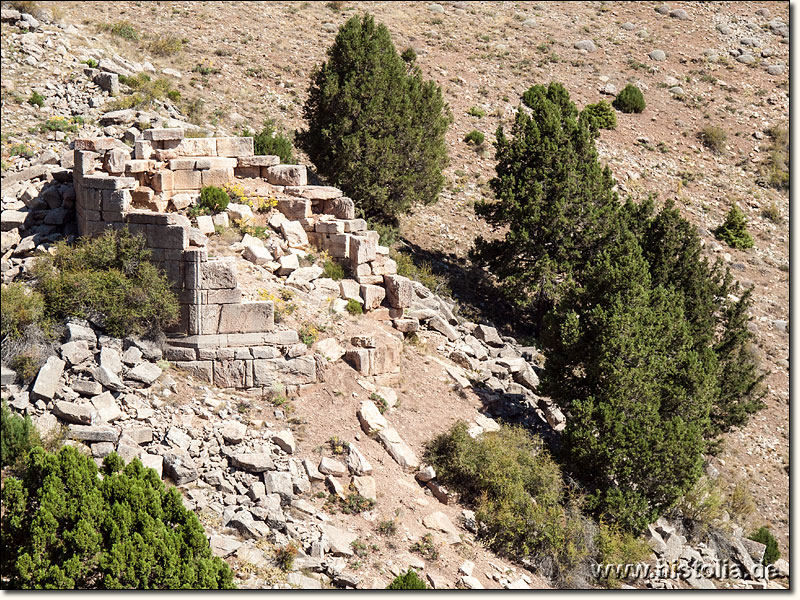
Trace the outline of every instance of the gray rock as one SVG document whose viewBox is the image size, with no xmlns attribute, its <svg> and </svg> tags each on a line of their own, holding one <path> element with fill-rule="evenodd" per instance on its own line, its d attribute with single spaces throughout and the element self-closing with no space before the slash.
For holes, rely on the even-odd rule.
<svg viewBox="0 0 800 600">
<path fill-rule="evenodd" d="M 353 443 L 350 443 L 348 448 L 347 465 L 348 468 L 353 475 L 359 476 L 372 474 L 373 470 L 372 466 L 364 456 Z"/>
<path fill-rule="evenodd" d="M 269 534 L 269 529 L 265 523 L 254 520 L 253 516 L 248 510 L 241 510 L 233 516 L 227 525 L 238 530 L 244 536 L 248 538 L 259 538 Z"/>
<path fill-rule="evenodd" d="M 15 382 L 17 375 L 16 371 L 7 367 L 4 364 L 0 370 L 0 383 L 3 387 L 11 385 Z"/>
<path fill-rule="evenodd" d="M 215 556 L 222 558 L 226 558 L 231 555 L 242 546 L 242 542 L 231 536 L 217 535 L 211 535 L 209 541 L 212 552 Z"/>
<path fill-rule="evenodd" d="M 446 336 L 451 341 L 455 341 L 459 339 L 458 332 L 446 321 L 442 317 L 437 315 L 432 318 L 428 321 L 428 327 Z"/>
<path fill-rule="evenodd" d="M 597 50 L 596 46 L 592 40 L 582 40 L 575 43 L 574 46 L 575 49 L 582 50 L 588 52 L 593 52 Z"/>
<path fill-rule="evenodd" d="M 294 454 L 296 447 L 295 441 L 291 431 L 287 429 L 279 432 L 271 437 L 271 441 L 288 454 Z"/>
<path fill-rule="evenodd" d="M 668 91 L 672 94 L 676 96 L 683 96 L 685 93 L 682 87 L 680 86 L 674 86 L 668 89 Z"/>
<path fill-rule="evenodd" d="M 144 359 L 155 362 L 162 359 L 163 355 L 162 351 L 158 344 L 150 340 L 138 339 L 132 339 L 131 343 L 141 351 Z"/>
<path fill-rule="evenodd" d="M 93 421 L 93 411 L 91 406 L 87 405 L 80 405 L 72 402 L 64 401 L 56 401 L 54 405 L 52 412 L 57 416 L 70 423 L 87 425 L 91 425 Z"/>
<path fill-rule="evenodd" d="M 767 67 L 768 74 L 776 76 L 785 74 L 786 69 L 785 65 L 781 64 L 774 64 L 776 65 L 771 65 Z"/>
<path fill-rule="evenodd" d="M 93 357 L 93 353 L 89 349 L 88 342 L 83 340 L 79 341 L 68 342 L 60 346 L 60 356 L 72 365 L 77 365 Z"/>
<path fill-rule="evenodd" d="M 135 346 L 131 346 L 122 354 L 122 362 L 126 365 L 130 367 L 134 367 L 141 362 L 143 356 L 141 350 Z"/>
<path fill-rule="evenodd" d="M 471 334 L 477 339 L 490 346 L 499 347 L 503 346 L 504 344 L 497 331 L 496 328 L 484 325 L 478 325 Z"/>
<path fill-rule="evenodd" d="M 94 379 L 105 387 L 113 391 L 124 391 L 127 389 L 117 375 L 102 366 L 93 370 Z"/>
<path fill-rule="evenodd" d="M 631 31 L 635 29 L 635 25 L 630 22 L 626 22 L 621 25 L 621 28 L 627 31 Z"/>
<path fill-rule="evenodd" d="M 53 399 L 60 386 L 59 382 L 64 370 L 66 362 L 54 356 L 50 356 L 40 369 L 31 391 L 31 399 L 49 401 Z"/>
<path fill-rule="evenodd" d="M 163 456 L 164 473 L 174 481 L 176 485 L 182 485 L 193 481 L 198 478 L 198 472 L 195 464 L 191 457 L 187 453 L 177 450 L 166 452 Z"/>
<path fill-rule="evenodd" d="M 755 63 L 756 60 L 754 56 L 748 52 L 745 52 L 736 57 L 737 61 L 743 64 L 749 65 Z"/>
<path fill-rule="evenodd" d="M 110 454 L 115 451 L 115 444 L 112 442 L 98 442 L 91 445 L 92 456 L 96 458 L 104 458 Z"/>
<path fill-rule="evenodd" d="M 680 20 L 689 20 L 690 18 L 687 12 L 683 9 L 674 9 L 669 12 L 669 17 L 676 18 Z"/>
<path fill-rule="evenodd" d="M 69 429 L 68 438 L 89 442 L 116 442 L 119 437 L 119 433 L 117 429 L 107 426 L 96 426 L 76 425 L 70 425 Z"/>
<path fill-rule="evenodd" d="M 113 396 L 108 392 L 104 392 L 92 398 L 91 402 L 100 420 L 109 423 L 120 418 L 123 414 Z"/>
<path fill-rule="evenodd" d="M 669 14 L 671 9 L 670 9 L 669 5 L 665 4 L 661 5 L 654 10 L 660 14 L 665 15 Z"/>
<path fill-rule="evenodd" d="M 103 347 L 100 352 L 100 365 L 116 375 L 119 375 L 122 370 L 122 362 L 120 354 L 116 349 L 109 347 Z"/>
<path fill-rule="evenodd" d="M 187 450 L 191 444 L 192 438 L 179 428 L 173 426 L 166 432 L 165 441 L 172 446 L 183 450 Z"/>
<path fill-rule="evenodd" d="M 720 33 L 724 35 L 728 35 L 731 34 L 731 28 L 727 25 L 723 24 L 719 24 L 716 26 L 716 30 Z"/>
<path fill-rule="evenodd" d="M 337 477 L 341 477 L 347 474 L 348 471 L 346 466 L 339 461 L 328 457 L 323 457 L 318 465 L 318 469 L 320 473 Z"/>
<path fill-rule="evenodd" d="M 265 488 L 268 494 L 279 494 L 282 504 L 290 504 L 294 496 L 291 474 L 287 472 L 271 471 L 264 473 L 264 480 Z"/>
<path fill-rule="evenodd" d="M 235 467 L 251 473 L 261 473 L 275 468 L 274 462 L 269 454 L 263 453 L 238 453 L 230 456 L 231 465 Z"/>
<path fill-rule="evenodd" d="M 650 59 L 659 62 L 663 61 L 667 58 L 665 52 L 659 49 L 654 49 L 649 54 Z"/>
<path fill-rule="evenodd" d="M 236 421 L 232 421 L 227 423 L 226 423 L 221 427 L 220 432 L 225 442 L 229 444 L 240 444 L 245 438 L 247 430 L 247 426 L 243 423 Z"/>
<path fill-rule="evenodd" d="M 85 324 L 72 321 L 67 323 L 66 327 L 67 329 L 67 333 L 66 338 L 68 342 L 86 341 L 91 346 L 97 344 L 97 337 L 93 330 L 86 324 Z"/>
<path fill-rule="evenodd" d="M 81 395 L 89 397 L 97 396 L 103 392 L 103 387 L 101 384 L 91 380 L 74 380 L 71 385 L 71 389 Z"/>
<path fill-rule="evenodd" d="M 352 544 L 358 537 L 358 535 L 330 525 L 322 524 L 320 528 L 330 547 L 329 552 L 335 556 L 341 556 L 348 557 L 353 556 Z"/>
<path fill-rule="evenodd" d="M 133 380 L 141 382 L 147 385 L 151 384 L 162 375 L 163 371 L 159 366 L 149 362 L 143 362 L 132 369 L 127 373 L 126 377 Z"/>
</svg>

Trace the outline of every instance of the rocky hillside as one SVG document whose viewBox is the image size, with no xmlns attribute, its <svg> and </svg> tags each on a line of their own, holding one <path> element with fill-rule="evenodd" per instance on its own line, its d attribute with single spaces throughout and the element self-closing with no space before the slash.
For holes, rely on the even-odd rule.
<svg viewBox="0 0 800 600">
<path fill-rule="evenodd" d="M 73 230 L 72 139 L 107 136 L 133 142 L 145 127 L 182 127 L 197 134 L 234 135 L 243 127 L 257 130 L 267 116 L 289 131 L 300 127 L 309 75 L 347 17 L 367 9 L 389 28 L 399 49 L 413 46 L 424 74 L 441 85 L 456 120 L 447 135 L 451 161 L 441 201 L 402 220 L 400 245 L 426 259 L 448 282 L 458 306 L 437 300 L 422 286 L 415 287 L 415 309 L 424 325 L 417 345 L 405 344 L 397 358 L 401 375 L 374 382 L 339 359 L 328 369 L 323 383 L 300 390 L 285 406 L 253 393 L 214 389 L 175 369 L 162 373 L 158 351 L 137 340 L 110 340 L 77 322 L 31 392 L 12 388 L 12 406 L 54 423 L 69 421 L 97 458 L 114 448 L 152 457 L 176 483 L 188 483 L 186 503 L 203 515 L 215 551 L 237 565 L 240 585 L 384 587 L 399 570 L 416 565 L 435 587 L 544 587 L 548 582 L 494 556 L 474 541 L 470 516 L 434 484 L 422 485 L 369 433 L 393 428 L 416 458 L 426 442 L 460 418 L 472 423 L 476 431 L 495 425 L 477 409 L 509 420 L 530 412 L 529 423 L 548 436 L 562 426 L 560 413 L 534 395 L 536 372 L 545 358 L 518 340 L 524 333 L 475 286 L 477 271 L 465 257 L 475 235 L 492 235 L 471 211 L 473 202 L 488 197 L 494 162 L 490 146 L 496 126 L 510 122 L 522 92 L 535 83 L 562 81 L 579 107 L 609 97 L 630 81 L 642 88 L 648 106 L 641 115 L 618 114 L 618 129 L 603 132 L 597 144 L 625 196 L 675 199 L 683 214 L 696 224 L 711 256 L 722 256 L 741 283 L 755 285 L 752 326 L 768 377 L 767 406 L 745 427 L 726 435 L 722 452 L 709 459 L 706 471 L 728 488 L 743 481 L 758 507 L 748 529 L 767 524 L 788 559 L 788 230 L 789 200 L 786 190 L 772 185 L 781 171 L 780 132 L 788 129 L 788 5 L 784 3 L 494 3 L 488 2 L 408 3 L 55 3 L 24 3 L 32 14 L 2 13 L 3 282 L 23 276 L 37 253 Z M 331 315 L 324 300 L 332 292 L 320 274 L 297 287 L 277 275 L 270 282 L 273 295 L 288 287 L 298 308 L 287 324 L 296 330 L 311 322 L 337 343 L 367 343 L 386 328 L 379 320 Z M 352 476 L 379 500 L 375 508 L 356 516 L 337 512 L 312 495 L 326 486 L 346 485 Z M 711 233 L 734 202 L 744 210 L 756 245 L 746 252 L 725 247 Z M 275 547 L 297 541 L 303 550 L 287 580 L 268 565 L 270 548 L 258 543 L 262 526 L 277 532 Z M 650 533 L 659 555 L 684 554 L 681 538 L 665 524 Z M 253 262 L 237 259 L 237 275 L 246 296 L 255 297 L 264 275 Z M 463 375 L 483 367 L 489 370 L 497 397 L 477 395 Z M 408 549 L 426 533 L 434 533 L 442 556 L 429 562 Z M 211 236 L 208 246 L 219 254 L 240 256 L 243 240 Z M 126 423 L 122 439 L 91 425 L 93 410 L 106 422 Z M 475 128 L 487 134 L 486 149 L 465 144 L 463 135 Z M 371 395 L 398 402 L 384 415 L 369 408 Z M 704 143 L 701 132 L 712 126 L 723 131 L 718 144 Z M 329 443 L 334 436 L 351 444 L 341 457 Z M 384 521 L 397 522 L 394 537 L 377 533 Z M 118 379 L 97 380 L 100 367 Z M 364 411 L 388 422 L 370 425 Z"/>
</svg>

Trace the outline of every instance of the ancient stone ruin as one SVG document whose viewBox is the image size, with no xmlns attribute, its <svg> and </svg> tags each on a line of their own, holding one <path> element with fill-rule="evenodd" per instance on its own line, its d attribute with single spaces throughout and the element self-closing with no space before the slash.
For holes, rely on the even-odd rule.
<svg viewBox="0 0 800 600">
<path fill-rule="evenodd" d="M 180 321 L 170 330 L 165 357 L 217 386 L 242 388 L 271 387 L 278 377 L 284 384 L 301 385 L 317 382 L 325 362 L 320 355 L 308 355 L 295 330 L 275 327 L 273 301 L 244 301 L 230 258 L 209 258 L 206 234 L 235 220 L 248 225 L 254 219 L 250 206 L 232 203 L 224 214 L 197 217 L 195 223 L 179 212 L 197 203 L 202 187 L 241 181 L 255 195 L 276 198 L 277 212 L 270 217 L 268 224 L 282 236 L 290 252 L 273 243 L 268 247 L 254 237 L 243 257 L 298 285 L 317 267 L 300 268 L 297 256 L 312 245 L 329 253 L 353 277 L 337 283 L 340 301 L 354 300 L 404 332 L 415 331 L 419 320 L 404 318 L 403 309 L 411 306 L 415 293 L 410 279 L 396 275 L 396 266 L 386 247 L 379 246 L 379 233 L 368 229 L 364 220 L 355 218 L 354 203 L 335 187 L 309 185 L 305 165 L 281 165 L 277 156 L 255 156 L 251 137 L 185 138 L 183 129 L 148 129 L 132 148 L 113 138 L 77 139 L 74 145 L 75 207 L 78 235 L 96 235 L 108 228 L 126 228 L 145 237 L 157 265 L 165 271 L 180 302 Z M 372 375 L 395 370 L 402 342 L 390 337 L 379 344 L 348 349 L 344 358 L 361 374 Z"/>
</svg>

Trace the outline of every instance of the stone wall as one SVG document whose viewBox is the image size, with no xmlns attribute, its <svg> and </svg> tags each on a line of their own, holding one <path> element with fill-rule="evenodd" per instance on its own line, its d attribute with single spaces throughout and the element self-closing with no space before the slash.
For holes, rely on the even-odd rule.
<svg viewBox="0 0 800 600">
<path fill-rule="evenodd" d="M 247 222 L 254 217 L 249 206 L 231 204 L 226 214 L 196 218 L 196 227 L 180 212 L 196 203 L 202 187 L 246 180 L 256 194 L 275 197 L 278 210 L 268 222 L 283 237 L 282 245 L 264 246 L 258 239 L 244 249 L 243 257 L 287 279 L 287 285 L 305 286 L 309 268 L 300 268 L 296 255 L 312 245 L 327 252 L 345 267 L 351 278 L 339 282 L 340 303 L 352 299 L 361 303 L 366 311 L 381 311 L 379 318 L 392 321 L 399 331 L 411 331 L 414 324 L 404 317 L 403 309 L 411 306 L 413 291 L 410 280 L 396 275 L 396 266 L 386 247 L 379 246 L 379 233 L 367 229 L 366 221 L 355 218 L 354 203 L 335 187 L 309 185 L 305 165 L 281 165 L 277 156 L 253 156 L 253 138 L 185 138 L 183 129 L 148 129 L 134 142 L 134 149 L 115 139 L 101 138 L 74 141 L 74 174 L 76 222 L 79 235 L 96 235 L 109 228 L 126 228 L 145 237 L 155 263 L 165 271 L 180 302 L 180 321 L 170 330 L 165 357 L 220 387 L 270 387 L 278 380 L 290 386 L 318 382 L 325 359 L 308 355 L 295 330 L 275 330 L 273 302 L 243 302 L 230 259 L 209 259 L 205 245 L 216 224 L 226 225 L 231 218 Z M 362 374 L 379 374 L 396 370 L 396 349 L 388 343 L 375 348 L 350 349 L 345 357 Z M 259 180 L 266 188 L 258 190 Z"/>
</svg>

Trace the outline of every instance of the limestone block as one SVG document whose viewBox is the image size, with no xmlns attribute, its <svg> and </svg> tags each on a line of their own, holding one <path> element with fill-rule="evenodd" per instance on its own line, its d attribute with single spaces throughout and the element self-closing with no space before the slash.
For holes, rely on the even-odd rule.
<svg viewBox="0 0 800 600">
<path fill-rule="evenodd" d="M 195 201 L 191 194 L 185 193 L 179 193 L 172 196 L 170 200 L 173 206 L 177 210 L 183 210 L 191 206 Z"/>
<path fill-rule="evenodd" d="M 237 165 L 237 159 L 228 157 L 199 157 L 195 160 L 195 164 L 194 168 L 200 170 L 233 170 Z"/>
<path fill-rule="evenodd" d="M 355 300 L 363 304 L 363 300 L 360 291 L 360 284 L 352 279 L 343 279 L 339 281 L 340 287 L 341 297 L 346 300 Z"/>
<path fill-rule="evenodd" d="M 222 157 L 242 157 L 253 156 L 254 152 L 254 145 L 252 137 L 224 137 L 222 138 L 216 138 L 216 155 Z"/>
<path fill-rule="evenodd" d="M 273 155 L 258 155 L 256 156 L 243 156 L 237 158 L 237 166 L 240 168 L 247 168 L 252 167 L 256 168 L 269 167 L 277 165 L 280 163 L 280 157 Z"/>
<path fill-rule="evenodd" d="M 299 220 L 311 217 L 312 212 L 311 207 L 311 202 L 309 199 L 301 198 L 279 198 L 277 207 L 279 211 L 292 221 L 299 221 Z"/>
<path fill-rule="evenodd" d="M 410 307 L 414 298 L 413 286 L 409 279 L 405 277 L 397 275 L 384 275 L 384 285 L 386 293 L 386 298 L 389 305 L 394 308 L 405 308 Z"/>
<path fill-rule="evenodd" d="M 261 167 L 238 167 L 238 166 L 233 169 L 235 177 L 240 178 L 245 178 L 256 179 L 260 178 L 261 174 Z"/>
<path fill-rule="evenodd" d="M 140 160 L 129 160 L 125 167 L 125 171 L 126 175 L 138 174 L 146 172 L 152 168 L 153 164 L 150 160 Z"/>
<path fill-rule="evenodd" d="M 277 165 L 266 168 L 266 178 L 269 183 L 273 185 L 288 186 L 303 186 L 307 185 L 307 170 L 305 165 Z"/>
<path fill-rule="evenodd" d="M 413 471 L 419 469 L 419 461 L 412 450 L 402 439 L 394 428 L 384 428 L 377 433 L 378 438 L 395 461 L 406 471 Z"/>
<path fill-rule="evenodd" d="M 280 265 L 276 273 L 281 276 L 287 276 L 297 269 L 299 268 L 299 260 L 296 254 L 288 254 L 290 255 L 283 256 L 278 259 L 279 265 Z"/>
<path fill-rule="evenodd" d="M 330 186 L 317 186 L 309 185 L 291 186 L 287 185 L 284 190 L 285 193 L 296 196 L 307 198 L 318 201 L 330 200 L 336 198 L 342 197 L 342 192 L 337 188 Z"/>
<path fill-rule="evenodd" d="M 214 361 L 213 368 L 214 386 L 222 388 L 241 388 L 246 387 L 246 377 L 248 365 L 251 361 L 237 360 L 227 360 L 223 361 Z"/>
<path fill-rule="evenodd" d="M 269 301 L 260 301 L 240 304 L 228 304 L 222 305 L 218 330 L 219 334 L 234 333 L 249 333 L 267 331 L 274 327 L 274 316 L 273 303 Z"/>
<path fill-rule="evenodd" d="M 104 169 L 108 172 L 115 175 L 121 175 L 125 170 L 125 165 L 131 158 L 131 154 L 129 150 L 125 150 L 121 148 L 114 148 L 108 151 L 107 151 L 104 157 Z"/>
<path fill-rule="evenodd" d="M 215 228 L 212 217 L 207 215 L 197 216 L 197 229 L 206 235 L 215 233 Z"/>
<path fill-rule="evenodd" d="M 379 306 L 387 293 L 383 287 L 374 285 L 360 285 L 360 294 L 363 300 L 365 310 L 371 310 Z"/>
<path fill-rule="evenodd" d="M 305 231 L 300 223 L 296 221 L 285 221 L 280 225 L 281 232 L 291 248 L 304 248 L 308 246 L 308 238 Z"/>
<path fill-rule="evenodd" d="M 224 168 L 220 169 L 210 169 L 201 171 L 201 178 L 202 186 L 215 186 L 220 187 L 234 179 L 234 172 L 233 168 Z"/>
<path fill-rule="evenodd" d="M 144 131 L 142 135 L 143 139 L 149 141 L 162 141 L 181 140 L 184 138 L 185 132 L 183 128 L 152 128 Z"/>
<path fill-rule="evenodd" d="M 201 264 L 201 280 L 203 289 L 232 289 L 237 287 L 236 277 L 230 264 L 222 261 L 209 261 Z"/>
<path fill-rule="evenodd" d="M 315 232 L 325 234 L 341 234 L 345 232 L 345 222 L 340 220 L 335 220 L 333 221 L 320 221 L 315 224 Z"/>
<path fill-rule="evenodd" d="M 323 248 L 334 258 L 349 258 L 350 244 L 350 234 L 331 234 L 324 239 L 323 244 Z"/>
<path fill-rule="evenodd" d="M 47 401 L 52 400 L 59 388 L 59 381 L 66 365 L 65 361 L 51 355 L 39 371 L 30 394 L 31 400 L 43 400 Z"/>
<path fill-rule="evenodd" d="M 362 264 L 376 259 L 377 241 L 371 237 L 354 236 L 350 236 L 348 256 L 353 265 Z"/>
<path fill-rule="evenodd" d="M 180 142 L 174 149 L 176 157 L 204 157 L 217 156 L 217 142 L 216 138 L 183 138 Z"/>
<path fill-rule="evenodd" d="M 226 211 L 231 221 L 241 221 L 245 224 L 252 224 L 254 217 L 252 210 L 249 206 L 242 204 L 238 204 L 231 203 L 228 206 Z"/>
<path fill-rule="evenodd" d="M 102 190 L 102 211 L 121 212 L 126 212 L 130 205 L 132 198 L 131 192 L 128 190 Z"/>
<path fill-rule="evenodd" d="M 243 254 L 243 257 L 247 260 L 257 265 L 263 265 L 273 260 L 272 256 L 268 250 L 262 246 L 250 245 L 245 247 Z"/>
<path fill-rule="evenodd" d="M 361 402 L 360 406 L 357 412 L 357 416 L 361 425 L 362 429 L 366 434 L 371 436 L 388 427 L 388 422 L 378 409 L 374 402 L 370 400 L 366 400 Z"/>
<path fill-rule="evenodd" d="M 142 160 L 149 160 L 153 155 L 153 147 L 151 141 L 142 140 L 138 140 L 134 142 L 134 155 L 135 159 Z"/>
<path fill-rule="evenodd" d="M 149 205 L 152 203 L 154 196 L 154 191 L 151 187 L 145 186 L 140 186 L 132 191 L 132 203 L 139 205 Z"/>
<path fill-rule="evenodd" d="M 185 170 L 186 171 L 173 171 L 173 189 L 178 190 L 199 190 L 202 186 L 201 172 Z"/>
<path fill-rule="evenodd" d="M 340 198 L 329 199 L 325 200 L 323 206 L 323 213 L 332 215 L 339 219 L 355 219 L 355 207 L 352 199 L 345 197 L 338 197 Z"/>
</svg>

